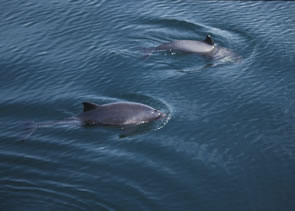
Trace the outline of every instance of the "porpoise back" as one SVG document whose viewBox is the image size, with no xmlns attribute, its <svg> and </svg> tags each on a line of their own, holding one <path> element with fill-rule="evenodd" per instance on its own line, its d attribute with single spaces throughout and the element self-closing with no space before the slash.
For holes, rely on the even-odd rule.
<svg viewBox="0 0 295 211">
<path fill-rule="evenodd" d="M 162 50 L 160 49 L 167 50 L 173 50 L 180 51 L 184 52 L 189 53 L 206 54 L 211 52 L 215 47 L 214 43 L 210 35 L 207 35 L 206 39 L 204 41 L 190 40 L 177 40 L 158 46 L 157 49 Z"/>
<path fill-rule="evenodd" d="M 83 125 L 88 126 L 99 125 L 120 126 L 145 123 L 155 120 L 163 116 L 163 113 L 149 106 L 140 103 L 124 102 L 119 102 L 100 105 L 88 102 L 83 102 L 83 112 L 76 117 L 82 122 Z"/>
</svg>

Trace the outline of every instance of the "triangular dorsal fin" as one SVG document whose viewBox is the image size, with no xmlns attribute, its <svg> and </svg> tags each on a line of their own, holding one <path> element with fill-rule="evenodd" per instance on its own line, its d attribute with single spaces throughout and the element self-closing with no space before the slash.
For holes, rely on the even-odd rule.
<svg viewBox="0 0 295 211">
<path fill-rule="evenodd" d="M 210 45 L 214 45 L 214 43 L 210 35 L 207 35 L 205 40 L 203 41 L 206 43 Z"/>
<path fill-rule="evenodd" d="M 85 112 L 96 109 L 100 106 L 99 105 L 92 103 L 88 102 L 84 102 L 82 103 L 83 105 L 83 112 Z"/>
</svg>

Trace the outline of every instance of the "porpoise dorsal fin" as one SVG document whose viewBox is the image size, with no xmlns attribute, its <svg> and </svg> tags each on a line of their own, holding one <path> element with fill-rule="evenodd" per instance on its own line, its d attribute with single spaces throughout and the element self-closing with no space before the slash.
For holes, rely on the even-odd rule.
<svg viewBox="0 0 295 211">
<path fill-rule="evenodd" d="M 96 109 L 100 106 L 99 105 L 92 103 L 88 102 L 84 102 L 82 103 L 83 105 L 83 112 L 85 112 Z"/>
<path fill-rule="evenodd" d="M 205 40 L 203 41 L 206 43 L 210 45 L 214 45 L 214 43 L 210 35 L 207 35 Z"/>
</svg>

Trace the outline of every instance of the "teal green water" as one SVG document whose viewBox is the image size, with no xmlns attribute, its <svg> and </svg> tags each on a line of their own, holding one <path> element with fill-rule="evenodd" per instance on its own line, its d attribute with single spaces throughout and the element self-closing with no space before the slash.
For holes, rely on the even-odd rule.
<svg viewBox="0 0 295 211">
<path fill-rule="evenodd" d="M 295 209 L 295 97 L 294 73 L 295 37 L 295 2 L 249 1 L 245 2 L 223 1 L 133 1 L 65 0 L 61 1 L 19 0 L 2 1 L 0 3 L 0 141 L 0 210 L 220 210 L 271 211 Z M 119 138 L 119 129 L 106 127 L 85 128 L 76 122 L 46 126 L 47 122 L 66 119 L 81 113 L 84 100 L 101 104 L 119 101 L 129 101 L 143 103 L 165 112 L 170 116 L 165 120 L 139 129 L 136 133 L 124 138 Z M 218 58 L 208 59 L 195 55 L 165 52 L 154 52 L 146 59 L 147 50 L 173 40 L 185 39 L 203 40 L 207 34 L 211 35 L 218 46 L 223 47 Z M 31 121 L 45 126 L 37 129 L 26 141 L 21 141 L 27 123 Z"/>
</svg>

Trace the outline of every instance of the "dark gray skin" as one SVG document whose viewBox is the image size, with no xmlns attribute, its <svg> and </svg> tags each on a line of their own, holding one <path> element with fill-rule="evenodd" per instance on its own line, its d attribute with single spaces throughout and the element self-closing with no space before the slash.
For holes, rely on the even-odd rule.
<svg viewBox="0 0 295 211">
<path fill-rule="evenodd" d="M 210 35 L 207 35 L 206 39 L 204 41 L 190 40 L 177 40 L 164 44 L 161 45 L 156 48 L 156 50 L 166 50 L 173 51 L 171 50 L 178 51 L 179 51 L 187 53 L 195 53 L 199 54 L 204 55 L 211 53 L 214 49 L 215 51 L 215 46 L 213 41 Z"/>
<path fill-rule="evenodd" d="M 144 123 L 150 122 L 165 116 L 165 114 L 156 109 L 144 104 L 128 102 L 120 102 L 112 103 L 101 105 L 93 104 L 95 103 L 84 102 L 83 105 L 84 106 L 83 113 L 79 114 L 77 117 L 81 122 L 84 126 L 106 125 L 104 126 L 117 126 L 138 125 Z"/>
<path fill-rule="evenodd" d="M 53 121 L 49 121 L 36 123 L 32 121 L 26 123 L 25 128 L 24 135 L 22 140 L 26 140 L 39 128 L 46 127 L 50 127 L 60 125 L 69 124 L 74 122 L 78 120 L 84 126 L 119 126 L 123 128 L 129 126 L 134 126 L 145 123 L 151 122 L 158 119 L 166 117 L 166 114 L 161 112 L 158 110 L 146 105 L 138 103 L 126 102 L 120 102 L 112 103 L 101 105 L 96 104 L 87 102 L 83 102 L 83 112 L 77 116 L 73 117 L 63 120 Z M 127 132 L 131 132 L 130 127 Z M 127 134 L 122 134 L 122 137 Z"/>
</svg>

